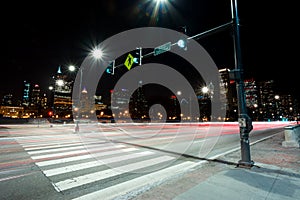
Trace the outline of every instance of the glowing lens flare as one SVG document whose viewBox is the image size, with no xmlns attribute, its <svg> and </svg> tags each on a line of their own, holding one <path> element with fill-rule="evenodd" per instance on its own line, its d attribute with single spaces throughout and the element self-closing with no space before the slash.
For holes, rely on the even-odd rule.
<svg viewBox="0 0 300 200">
<path fill-rule="evenodd" d="M 93 57 L 96 59 L 101 59 L 103 56 L 103 51 L 100 49 L 94 49 L 92 53 Z"/>
<path fill-rule="evenodd" d="M 165 3 L 169 0 L 155 0 L 155 2 L 159 4 L 161 3 Z"/>
<path fill-rule="evenodd" d="M 60 79 L 56 81 L 56 84 L 59 86 L 63 86 L 64 85 L 64 81 Z"/>
</svg>

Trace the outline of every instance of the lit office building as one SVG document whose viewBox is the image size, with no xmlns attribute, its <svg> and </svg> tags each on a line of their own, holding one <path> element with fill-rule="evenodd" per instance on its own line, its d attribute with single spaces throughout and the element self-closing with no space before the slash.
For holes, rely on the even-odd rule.
<svg viewBox="0 0 300 200">
<path fill-rule="evenodd" d="M 237 119 L 237 115 L 238 115 L 237 111 L 238 107 L 237 96 L 236 85 L 235 81 L 231 80 L 230 79 L 229 75 L 230 69 L 226 68 L 222 69 L 219 70 L 219 71 L 221 78 L 221 88 L 223 88 L 221 96 L 221 98 L 226 98 L 226 100 L 222 99 L 222 102 L 226 102 L 226 120 L 233 121 Z"/>
<path fill-rule="evenodd" d="M 244 81 L 244 88 L 245 94 L 246 104 L 248 111 L 249 116 L 251 117 L 253 121 L 258 120 L 259 120 L 259 111 L 260 107 L 259 100 L 259 96 L 257 84 L 255 80 L 253 79 L 248 79 Z"/>
<path fill-rule="evenodd" d="M 275 92 L 275 84 L 273 80 L 269 80 L 267 81 L 263 81 L 259 82 L 259 100 L 259 114 L 260 118 L 259 120 L 267 121 L 270 120 L 274 120 L 274 113 L 276 112 L 275 97 L 277 95 Z"/>
<path fill-rule="evenodd" d="M 60 67 L 59 67 L 55 77 L 54 76 L 55 83 L 54 92 L 53 113 L 55 118 L 71 118 L 72 110 L 72 100 L 71 95 L 72 97 L 72 91 L 71 82 L 66 80 L 67 77 L 62 72 Z"/>
<path fill-rule="evenodd" d="M 130 115 L 129 111 L 130 93 L 131 92 L 127 89 L 124 89 L 123 87 L 123 89 L 111 91 L 111 109 L 113 113 L 114 114 L 115 114 L 114 118 L 120 121 L 125 121 L 123 120 L 129 119 Z"/>
<path fill-rule="evenodd" d="M 6 94 L 5 96 L 4 94 L 2 101 L 2 105 L 6 106 L 10 106 L 13 105 L 13 95 L 11 94 Z"/>
<path fill-rule="evenodd" d="M 26 81 L 24 81 L 23 89 L 22 104 L 24 106 L 29 106 L 30 100 L 30 85 L 31 87 L 30 83 L 29 83 Z"/>
<path fill-rule="evenodd" d="M 41 93 L 40 86 L 37 84 L 35 84 L 33 88 L 32 87 L 30 102 L 30 106 L 35 107 L 39 107 L 41 102 L 40 101 L 40 91 Z"/>
<path fill-rule="evenodd" d="M 131 96 L 129 103 L 129 112 L 134 122 L 140 122 L 144 120 L 149 118 L 149 112 L 148 114 L 149 108 L 148 103 L 146 97 L 144 93 L 143 84 L 142 86 L 142 81 L 139 81 L 138 83 L 138 87 L 134 93 Z"/>
</svg>

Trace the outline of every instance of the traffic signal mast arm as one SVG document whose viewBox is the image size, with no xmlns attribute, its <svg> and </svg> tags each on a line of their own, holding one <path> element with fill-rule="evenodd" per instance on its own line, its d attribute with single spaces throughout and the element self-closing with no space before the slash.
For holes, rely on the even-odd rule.
<svg viewBox="0 0 300 200">
<path fill-rule="evenodd" d="M 173 43 L 169 42 L 159 46 L 155 48 L 154 49 L 153 51 L 141 57 L 148 57 L 152 55 L 154 55 L 155 56 L 170 50 L 172 46 L 176 46 L 176 45 L 185 50 L 187 50 L 187 42 L 192 39 L 197 40 L 205 37 L 216 33 L 219 32 L 227 30 L 227 29 L 232 27 L 233 23 L 233 21 L 231 21 L 229 22 L 219 26 L 203 32 L 187 38 L 182 38 L 177 41 L 178 42 Z"/>
<path fill-rule="evenodd" d="M 134 57 L 132 61 L 138 65 L 142 65 L 142 59 L 145 58 L 149 57 L 153 55 L 156 56 L 165 52 L 170 51 L 171 47 L 176 45 L 180 48 L 184 50 L 187 50 L 187 46 L 188 40 L 194 39 L 197 40 L 202 38 L 227 29 L 228 28 L 232 27 L 233 23 L 233 21 L 229 22 L 214 28 L 195 35 L 190 37 L 184 38 L 179 39 L 178 41 L 174 43 L 168 42 L 155 48 L 154 49 L 154 50 L 149 53 L 142 55 L 142 47 L 135 48 L 139 51 L 135 54 L 137 54 L 137 57 Z M 109 65 L 107 68 L 106 72 L 110 74 L 114 75 L 114 69 L 120 67 L 125 66 L 130 70 L 132 63 L 130 66 L 126 65 L 123 63 L 116 65 L 115 64 L 115 60 L 113 60 Z"/>
<path fill-rule="evenodd" d="M 177 45 L 182 49 L 187 50 L 187 44 L 188 40 L 193 39 L 197 40 L 215 33 L 226 30 L 227 28 L 231 28 L 233 32 L 234 51 L 235 63 L 235 78 L 239 77 L 237 83 L 238 107 L 240 132 L 241 152 L 242 158 L 239 162 L 239 166 L 252 167 L 254 163 L 251 159 L 250 151 L 249 138 L 249 134 L 252 129 L 252 123 L 251 119 L 247 114 L 244 91 L 244 84 L 241 72 L 242 72 L 241 54 L 241 50 L 239 30 L 239 22 L 237 0 L 231 0 L 231 14 L 232 20 L 229 22 L 198 34 L 191 37 L 179 39 L 177 42 L 172 44 L 171 42 L 166 43 L 157 47 L 151 52 L 142 56 L 142 47 L 139 47 L 140 51 L 139 57 L 140 55 L 139 65 L 141 65 L 141 59 L 153 55 L 155 56 L 161 54 L 170 50 L 172 46 Z M 129 70 L 133 64 L 130 64 L 130 67 L 126 66 Z M 115 67 L 123 66 L 125 64 L 122 64 Z"/>
</svg>

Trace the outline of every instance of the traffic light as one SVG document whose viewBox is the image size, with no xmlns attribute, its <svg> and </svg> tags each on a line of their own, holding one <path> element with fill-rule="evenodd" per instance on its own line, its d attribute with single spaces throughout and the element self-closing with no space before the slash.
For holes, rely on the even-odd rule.
<svg viewBox="0 0 300 200">
<path fill-rule="evenodd" d="M 49 111 L 48 114 L 49 117 L 52 117 L 53 115 L 53 111 Z"/>
<path fill-rule="evenodd" d="M 113 61 L 109 63 L 108 67 L 106 68 L 106 72 L 110 74 L 114 75 L 115 61 L 114 59 Z"/>
<path fill-rule="evenodd" d="M 136 49 L 138 50 L 136 53 L 136 57 L 133 58 L 133 62 L 137 64 L 142 65 L 142 48 L 140 47 Z"/>
<path fill-rule="evenodd" d="M 182 38 L 178 40 L 177 44 L 181 49 L 186 50 L 187 50 L 187 41 L 188 43 L 187 38 Z"/>
<path fill-rule="evenodd" d="M 178 39 L 177 45 L 182 49 L 187 50 L 187 42 L 188 42 L 187 38 L 182 37 L 179 41 Z M 186 35 L 187 33 L 187 27 L 185 26 L 180 26 L 178 29 L 178 31 Z"/>
</svg>

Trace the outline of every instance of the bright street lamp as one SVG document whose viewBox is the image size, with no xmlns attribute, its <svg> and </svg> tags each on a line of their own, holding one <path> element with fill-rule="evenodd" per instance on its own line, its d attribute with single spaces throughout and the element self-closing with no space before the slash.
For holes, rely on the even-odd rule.
<svg viewBox="0 0 300 200">
<path fill-rule="evenodd" d="M 209 90 L 208 87 L 207 88 L 206 86 L 202 88 L 202 92 L 205 94 L 208 93 Z"/>
<path fill-rule="evenodd" d="M 168 0 L 156 0 L 154 1 L 158 4 L 160 4 L 168 2 Z"/>
<path fill-rule="evenodd" d="M 92 56 L 96 59 L 102 59 L 103 55 L 103 51 L 101 49 L 95 48 L 92 52 Z"/>
<path fill-rule="evenodd" d="M 82 107 L 81 94 L 83 91 L 82 83 L 83 81 L 83 74 L 85 70 L 85 68 L 81 67 L 79 68 L 78 69 L 78 73 L 80 73 L 79 76 L 79 86 L 78 93 L 76 90 L 76 94 L 78 94 L 78 100 L 75 101 L 77 101 L 74 111 L 78 114 L 73 116 L 75 116 L 79 119 L 75 120 L 75 132 L 79 132 L 79 121 L 82 116 L 81 117 Z M 91 56 L 96 60 L 102 59 L 104 54 L 103 53 L 102 49 L 95 47 L 90 53 Z M 69 67 L 69 71 L 74 71 L 78 68 L 76 66 L 70 65 Z M 76 98 L 77 100 L 77 97 Z"/>
<path fill-rule="evenodd" d="M 73 65 L 71 65 L 68 67 L 69 71 L 74 72 L 76 69 L 77 68 Z"/>
</svg>

